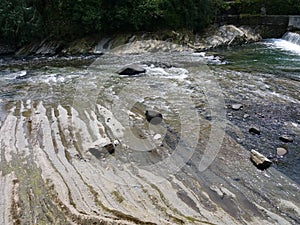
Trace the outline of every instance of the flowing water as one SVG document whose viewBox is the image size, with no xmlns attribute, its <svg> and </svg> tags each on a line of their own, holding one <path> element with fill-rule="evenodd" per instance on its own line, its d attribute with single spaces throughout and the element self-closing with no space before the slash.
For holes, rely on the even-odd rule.
<svg viewBox="0 0 300 225">
<path fill-rule="evenodd" d="M 255 148 L 271 158 L 275 157 L 277 147 L 283 147 L 288 149 L 289 154 L 278 160 L 276 167 L 283 172 L 299 183 L 300 157 L 299 137 L 300 119 L 300 45 L 298 45 L 300 39 L 300 35 L 287 32 L 282 39 L 268 39 L 261 42 L 224 50 L 218 52 L 227 63 L 217 67 L 221 85 L 222 86 L 232 90 L 227 91 L 228 102 L 244 102 L 246 105 L 242 112 L 229 112 L 229 119 L 244 131 L 240 141 L 247 149 Z M 262 133 L 261 137 L 254 137 L 247 133 L 247 129 L 253 125 L 256 125 L 262 129 Z M 284 133 L 294 137 L 294 142 L 287 144 L 280 142 L 277 138 Z M 239 139 L 238 135 L 234 135 Z"/>
<path fill-rule="evenodd" d="M 37 184 L 33 190 L 39 192 L 41 187 L 46 190 L 51 179 L 54 184 L 61 184 L 62 192 L 58 192 L 58 198 L 65 204 L 63 199 L 71 198 L 71 205 L 88 214 L 102 215 L 106 218 L 123 218 L 136 222 L 145 220 L 155 221 L 156 217 L 145 217 L 143 209 L 147 206 L 162 215 L 161 224 L 171 221 L 198 219 L 199 204 L 194 202 L 201 201 L 206 208 L 200 210 L 209 219 L 207 212 L 215 207 L 208 202 L 205 192 L 229 214 L 241 221 L 250 220 L 252 213 L 259 214 L 257 210 L 244 196 L 252 189 L 259 189 L 261 200 L 280 194 L 289 201 L 297 198 L 300 164 L 300 46 L 287 39 L 271 39 L 258 43 L 216 51 L 218 57 L 189 51 L 168 43 L 165 48 L 173 51 L 159 51 L 155 48 L 150 51 L 151 43 L 145 43 L 143 47 L 150 45 L 147 51 L 134 52 L 132 47 L 126 46 L 107 53 L 94 60 L 82 58 L 85 63 L 70 63 L 65 59 L 49 65 L 40 64 L 33 66 L 25 62 L 20 66 L 4 66 L 11 62 L 3 59 L 0 74 L 0 98 L 1 156 L 0 175 L 8 174 L 15 169 L 17 175 L 23 173 L 20 165 L 30 165 L 34 160 L 39 169 L 25 183 L 37 183 L 36 177 L 41 176 L 46 182 L 45 186 Z M 283 183 L 284 176 L 272 177 L 272 181 L 259 182 L 259 175 L 250 161 L 239 152 L 231 153 L 229 159 L 223 159 L 230 154 L 221 150 L 224 144 L 230 145 L 233 152 L 240 149 L 227 135 L 248 150 L 255 149 L 272 158 L 274 171 L 278 170 L 288 177 Z M 146 69 L 146 73 L 133 76 L 119 76 L 116 71 L 129 63 L 138 63 Z M 157 126 L 147 123 L 143 115 L 147 109 L 159 111 L 163 116 L 163 123 Z M 240 193 L 235 195 L 217 187 L 216 183 L 221 181 Z M 136 219 L 128 215 L 127 206 L 118 207 L 127 198 Z M 293 137 L 293 143 L 282 143 L 279 138 L 283 133 Z M 276 147 L 285 147 L 289 153 L 282 157 L 276 156 Z M 112 157 L 104 150 L 109 143 L 115 144 L 115 152 Z M 251 135 L 248 130 L 252 126 L 259 126 L 262 135 Z M 235 111 L 230 107 L 235 103 L 241 103 L 243 108 Z M 158 186 L 162 178 L 171 182 L 169 186 Z M 203 193 L 193 186 L 197 180 L 203 187 Z M 232 169 L 220 168 L 223 160 Z M 218 165 L 209 167 L 215 158 L 219 158 Z M 292 213 L 288 219 L 297 223 L 297 219 Z M 171 203 L 178 208 L 167 211 L 164 207 L 170 208 Z M 126 184 L 129 189 L 119 190 L 114 187 L 122 188 Z M 246 208 L 245 212 L 237 213 L 239 208 Z M 221 199 L 216 197 L 220 190 L 223 195 Z M 71 211 L 63 211 L 68 216 L 73 215 Z M 181 207 L 183 201 L 190 209 Z M 174 195 L 181 199 L 181 203 L 174 199 Z M 286 190 L 281 194 L 281 188 L 286 185 Z M 255 177 L 246 174 L 252 170 Z M 197 191 L 197 201 L 193 197 Z M 147 200 L 153 202 L 149 207 Z M 136 193 L 141 187 L 145 189 Z M 266 191 L 269 186 L 272 192 Z M 225 196 L 231 196 L 227 201 Z M 31 217 L 23 220 L 30 221 Z"/>
</svg>

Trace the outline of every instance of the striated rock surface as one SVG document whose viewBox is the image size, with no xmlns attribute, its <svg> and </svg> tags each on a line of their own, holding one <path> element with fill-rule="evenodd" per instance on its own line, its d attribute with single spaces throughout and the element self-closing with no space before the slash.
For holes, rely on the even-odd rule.
<svg viewBox="0 0 300 225">
<path fill-rule="evenodd" d="M 237 45 L 240 44 L 257 41 L 261 39 L 260 35 L 255 33 L 250 29 L 252 28 L 242 27 L 237 27 L 233 25 L 223 25 L 216 30 L 214 34 L 209 37 L 205 39 L 205 44 L 207 47 L 205 48 L 213 48 L 223 46 Z"/>
<path fill-rule="evenodd" d="M 1 124 L 0 135 L 1 148 L 0 163 L 0 211 L 0 224 L 263 224 L 299 224 L 299 186 L 272 168 L 268 169 L 269 176 L 264 176 L 248 161 L 248 152 L 226 135 L 220 152 L 210 168 L 201 173 L 197 168 L 202 155 L 196 152 L 191 161 L 176 174 L 165 177 L 144 169 L 133 162 L 118 163 L 117 156 L 129 151 L 121 146 L 116 146 L 115 155 L 108 154 L 97 158 L 88 150 L 96 146 L 107 146 L 120 132 L 121 127 L 116 127 L 117 121 L 104 106 L 98 105 L 94 111 L 86 111 L 84 115 L 79 113 L 75 108 L 58 105 L 49 105 L 39 102 L 21 102 L 7 106 L 8 110 Z M 150 161 L 153 153 L 147 153 L 146 158 Z M 276 207 L 280 202 L 281 208 Z"/>
</svg>

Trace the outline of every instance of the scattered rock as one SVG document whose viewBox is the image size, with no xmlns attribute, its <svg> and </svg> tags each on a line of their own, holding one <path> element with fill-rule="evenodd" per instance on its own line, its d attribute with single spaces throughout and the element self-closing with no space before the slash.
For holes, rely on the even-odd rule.
<svg viewBox="0 0 300 225">
<path fill-rule="evenodd" d="M 161 113 L 156 111 L 150 110 L 146 110 L 145 114 L 147 121 L 154 125 L 157 125 L 161 123 L 163 118 Z"/>
<path fill-rule="evenodd" d="M 24 71 L 19 71 L 17 74 L 16 79 L 27 79 L 29 76 L 27 72 L 28 71 L 22 70 Z"/>
<path fill-rule="evenodd" d="M 246 119 L 250 117 L 250 115 L 249 114 L 245 114 L 243 117 L 245 118 L 243 119 Z"/>
<path fill-rule="evenodd" d="M 114 140 L 113 143 L 115 146 L 120 145 L 120 142 L 118 140 Z"/>
<path fill-rule="evenodd" d="M 293 137 L 286 135 L 281 135 L 279 138 L 280 140 L 287 143 L 288 142 L 293 142 Z"/>
<path fill-rule="evenodd" d="M 239 110 L 243 108 L 243 105 L 241 104 L 232 104 L 231 108 L 234 110 Z"/>
<path fill-rule="evenodd" d="M 159 62 L 151 61 L 147 61 L 143 63 L 146 64 L 148 66 L 152 66 L 156 67 L 165 68 L 163 69 L 174 67 L 171 63 L 165 62 Z"/>
<path fill-rule="evenodd" d="M 110 154 L 113 154 L 115 151 L 115 147 L 113 143 L 111 143 L 106 145 L 103 147 L 103 148 L 107 150 Z"/>
<path fill-rule="evenodd" d="M 222 199 L 227 196 L 227 197 L 232 198 L 236 198 L 236 195 L 223 186 L 222 184 L 218 185 L 213 184 L 213 185 L 210 186 L 210 189 L 218 194 Z"/>
<path fill-rule="evenodd" d="M 259 128 L 255 126 L 254 126 L 250 128 L 249 131 L 251 134 L 255 134 L 260 135 L 261 132 Z"/>
<path fill-rule="evenodd" d="M 122 68 L 118 71 L 116 72 L 120 75 L 134 75 L 142 73 L 145 73 L 146 71 L 141 65 L 137 64 L 132 64 L 128 65 Z"/>
<path fill-rule="evenodd" d="M 283 156 L 287 154 L 287 150 L 285 148 L 279 147 L 279 149 L 278 147 L 276 151 L 278 156 Z"/>
<path fill-rule="evenodd" d="M 270 167 L 272 163 L 273 162 L 266 157 L 258 152 L 254 150 L 251 150 L 251 153 L 250 158 L 252 162 L 258 169 L 263 170 L 264 170 Z"/>
<path fill-rule="evenodd" d="M 153 139 L 156 140 L 158 140 L 162 138 L 163 137 L 159 134 L 155 134 L 157 135 L 154 135 Z"/>
</svg>

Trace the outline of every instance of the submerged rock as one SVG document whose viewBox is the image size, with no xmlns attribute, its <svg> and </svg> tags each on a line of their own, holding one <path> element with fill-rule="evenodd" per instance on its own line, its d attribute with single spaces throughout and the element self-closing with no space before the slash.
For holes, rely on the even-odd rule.
<svg viewBox="0 0 300 225">
<path fill-rule="evenodd" d="M 258 169 L 263 170 L 264 170 L 270 167 L 272 163 L 273 162 L 266 157 L 258 152 L 254 150 L 251 150 L 251 153 L 250 158 L 252 162 Z"/>
<path fill-rule="evenodd" d="M 288 151 L 284 148 L 280 147 L 276 149 L 276 152 L 278 156 L 282 156 L 286 155 Z"/>
<path fill-rule="evenodd" d="M 239 110 L 243 108 L 243 105 L 241 104 L 232 104 L 231 107 L 233 110 Z"/>
<path fill-rule="evenodd" d="M 292 137 L 288 135 L 281 135 L 279 138 L 280 140 L 287 143 L 288 142 L 293 142 L 293 137 Z"/>
<path fill-rule="evenodd" d="M 157 125 L 161 123 L 163 118 L 161 113 L 156 111 L 150 110 L 146 110 L 145 115 L 148 122 L 152 124 Z"/>
<path fill-rule="evenodd" d="M 249 130 L 249 131 L 251 134 L 255 134 L 260 135 L 261 132 L 259 128 L 255 126 L 252 126 Z"/>
<path fill-rule="evenodd" d="M 146 71 L 141 65 L 137 64 L 132 64 L 128 65 L 122 68 L 118 71 L 116 72 L 120 75 L 134 75 L 142 73 L 145 73 Z"/>
<path fill-rule="evenodd" d="M 103 147 L 103 148 L 107 150 L 109 154 L 113 154 L 115 151 L 115 147 L 113 143 L 111 143 L 106 145 Z"/>
</svg>

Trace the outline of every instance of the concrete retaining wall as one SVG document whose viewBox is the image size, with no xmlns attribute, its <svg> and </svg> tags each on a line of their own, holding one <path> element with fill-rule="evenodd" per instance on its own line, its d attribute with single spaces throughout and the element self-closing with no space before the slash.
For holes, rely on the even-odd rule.
<svg viewBox="0 0 300 225">
<path fill-rule="evenodd" d="M 219 23 L 224 24 L 233 24 L 239 26 L 249 26 L 255 29 L 260 33 L 263 38 L 278 38 L 282 36 L 287 30 L 289 26 L 291 27 L 300 29 L 300 16 L 278 15 L 227 15 L 221 17 Z"/>
<path fill-rule="evenodd" d="M 300 15 L 292 15 L 290 16 L 289 17 L 289 21 L 288 25 L 289 29 L 300 29 Z"/>
</svg>

